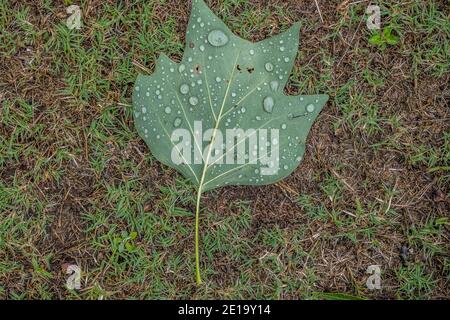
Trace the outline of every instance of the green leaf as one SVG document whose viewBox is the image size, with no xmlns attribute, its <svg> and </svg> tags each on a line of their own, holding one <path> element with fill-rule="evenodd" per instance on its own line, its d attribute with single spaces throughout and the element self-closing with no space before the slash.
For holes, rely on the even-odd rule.
<svg viewBox="0 0 450 320">
<path fill-rule="evenodd" d="M 157 159 L 163 163 L 176 169 L 192 181 L 197 188 L 205 191 L 225 185 L 260 185 L 273 183 L 287 176 L 296 169 L 304 153 L 307 134 L 314 120 L 328 99 L 327 95 L 299 96 L 284 96 L 283 89 L 288 80 L 298 49 L 299 24 L 296 24 L 284 33 L 257 43 L 252 43 L 235 36 L 220 19 L 216 17 L 202 1 L 194 1 L 186 38 L 186 49 L 181 63 L 175 63 L 162 54 L 158 60 L 156 70 L 151 76 L 139 76 L 136 83 L 133 99 L 137 129 Z M 277 173 L 264 175 L 268 166 L 260 163 L 228 163 L 225 156 L 232 153 L 231 147 L 222 149 L 222 157 L 213 155 L 219 148 L 207 148 L 206 140 L 194 141 L 195 121 L 201 121 L 203 133 L 208 129 L 217 128 L 222 134 L 223 141 L 227 129 L 277 129 L 280 137 L 273 141 L 278 145 L 280 157 Z M 191 152 L 184 157 L 188 164 L 175 164 L 172 158 L 172 152 L 179 144 L 171 139 L 174 129 L 186 129 L 191 135 Z M 271 113 L 264 111 L 264 101 L 266 97 L 273 99 L 274 105 Z M 220 35 L 229 40 L 222 46 L 212 46 L 209 40 L 220 39 Z M 203 161 L 194 161 L 196 150 L 199 155 L 201 150 L 204 155 Z M 235 140 L 234 147 L 239 143 L 245 143 L 244 138 Z M 311 112 L 307 111 L 307 105 L 311 105 Z M 216 133 L 215 138 L 218 145 L 219 137 Z M 204 165 L 209 153 L 209 163 Z M 184 89 L 189 91 L 183 95 Z"/>
<path fill-rule="evenodd" d="M 379 45 L 383 43 L 383 41 L 380 34 L 379 33 L 372 35 L 369 39 L 369 43 L 373 45 Z"/>
<path fill-rule="evenodd" d="M 135 240 L 136 239 L 138 234 L 137 233 L 136 231 L 132 231 L 130 234 L 130 238 L 131 240 Z"/>
<path fill-rule="evenodd" d="M 158 59 L 154 73 L 149 76 L 139 75 L 133 91 L 133 100 L 135 123 L 139 133 L 159 161 L 177 170 L 191 181 L 197 190 L 196 235 L 198 227 L 198 218 L 200 195 L 205 191 L 227 185 L 263 185 L 273 183 L 286 177 L 294 171 L 303 157 L 307 136 L 313 122 L 328 99 L 327 95 L 286 96 L 283 91 L 291 72 L 298 49 L 299 23 L 295 24 L 285 32 L 257 43 L 253 43 L 235 36 L 222 21 L 212 13 L 202 0 L 193 0 L 192 10 L 186 34 L 186 45 L 182 61 L 178 64 L 162 54 Z"/>
<path fill-rule="evenodd" d="M 398 37 L 392 33 L 392 28 L 386 28 L 382 31 L 384 32 L 384 37 L 386 41 L 386 43 L 391 45 L 395 45 L 398 43 L 399 39 L 399 37 Z"/>
</svg>

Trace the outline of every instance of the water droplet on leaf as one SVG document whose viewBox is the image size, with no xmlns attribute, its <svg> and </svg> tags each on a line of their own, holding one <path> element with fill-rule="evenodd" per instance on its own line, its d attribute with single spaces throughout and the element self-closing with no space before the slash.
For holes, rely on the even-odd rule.
<svg viewBox="0 0 450 320">
<path fill-rule="evenodd" d="M 182 119 L 178 117 L 176 119 L 175 117 L 174 124 L 173 122 L 174 127 L 179 127 L 181 125 L 182 121 Z"/>
<path fill-rule="evenodd" d="M 272 113 L 274 104 L 274 101 L 272 97 L 266 97 L 263 102 L 263 106 L 265 111 L 269 113 Z"/>
<path fill-rule="evenodd" d="M 271 89 L 274 91 L 278 90 L 279 83 L 277 82 L 279 81 L 273 80 L 275 81 L 271 81 L 270 84 Z"/>
<path fill-rule="evenodd" d="M 183 94 L 187 94 L 189 91 L 189 86 L 186 84 L 182 84 L 180 87 L 180 92 Z"/>
<path fill-rule="evenodd" d="M 269 62 L 265 64 L 265 69 L 269 72 L 273 71 L 273 64 Z"/>
<path fill-rule="evenodd" d="M 306 111 L 310 113 L 311 113 L 313 112 L 315 108 L 313 104 L 309 104 L 308 106 L 307 104 Z"/>
<path fill-rule="evenodd" d="M 194 106 L 198 104 L 198 98 L 193 96 L 194 97 L 190 97 L 189 99 L 189 103 Z"/>
<path fill-rule="evenodd" d="M 223 31 L 219 30 L 215 29 L 217 30 L 212 30 L 208 35 L 208 42 L 213 46 L 214 46 L 218 47 L 223 46 L 228 42 L 228 38 L 226 34 Z"/>
</svg>

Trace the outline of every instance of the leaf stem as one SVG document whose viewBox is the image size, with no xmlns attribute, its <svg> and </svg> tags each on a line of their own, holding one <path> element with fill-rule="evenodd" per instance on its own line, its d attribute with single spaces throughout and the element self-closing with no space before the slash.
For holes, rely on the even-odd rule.
<svg viewBox="0 0 450 320">
<path fill-rule="evenodd" d="M 212 146 L 215 140 L 221 118 L 231 84 L 235 70 L 236 65 L 240 54 L 240 52 L 238 52 L 232 69 L 230 73 L 230 79 L 227 86 L 222 104 L 218 115 L 216 121 L 214 129 L 208 147 L 206 158 L 204 164 L 200 181 L 198 186 L 196 206 L 195 227 L 195 245 L 196 267 L 196 277 L 197 283 L 199 286 L 202 282 L 200 273 L 199 252 L 199 219 L 200 203 L 201 195 L 203 190 L 206 173 L 208 169 L 208 165 L 210 161 Z"/>
<path fill-rule="evenodd" d="M 198 286 L 202 283 L 200 271 L 200 266 L 199 245 L 199 223 L 200 203 L 201 195 L 202 193 L 200 188 L 197 193 L 196 207 L 195 218 L 195 253 L 196 277 L 196 281 Z"/>
</svg>

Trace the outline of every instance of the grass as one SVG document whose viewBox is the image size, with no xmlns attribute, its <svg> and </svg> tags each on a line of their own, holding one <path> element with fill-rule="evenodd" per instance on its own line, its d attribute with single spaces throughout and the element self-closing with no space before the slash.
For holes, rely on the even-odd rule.
<svg viewBox="0 0 450 320">
<path fill-rule="evenodd" d="M 286 29 L 296 20 L 302 21 L 301 44 L 287 93 L 326 93 L 331 97 L 310 134 L 304 161 L 291 177 L 275 185 L 263 187 L 227 187 L 204 195 L 205 212 L 201 218 L 201 264 L 205 284 L 195 286 L 193 250 L 195 197 L 192 189 L 180 175 L 156 161 L 135 131 L 131 111 L 131 89 L 138 73 L 152 69 L 160 52 L 178 61 L 182 55 L 189 5 L 179 0 L 168 5 L 164 0 L 81 2 L 83 24 L 81 30 L 67 30 L 65 9 L 72 1 L 0 1 L 0 297 L 11 299 L 178 299 L 182 298 L 323 299 L 381 298 L 398 299 L 449 299 L 450 264 L 448 259 L 450 198 L 449 179 L 450 142 L 448 98 L 450 25 L 448 21 L 448 6 L 442 1 L 380 1 L 383 27 L 392 28 L 400 41 L 382 48 L 368 44 L 373 33 L 364 26 L 365 3 L 319 2 L 324 20 L 322 24 L 314 2 L 278 3 L 237 0 L 214 2 L 213 9 L 240 36 L 257 41 Z M 82 267 L 82 290 L 67 290 L 63 265 L 72 262 Z M 382 265 L 382 289 L 371 291 L 365 287 L 368 265 Z"/>
</svg>

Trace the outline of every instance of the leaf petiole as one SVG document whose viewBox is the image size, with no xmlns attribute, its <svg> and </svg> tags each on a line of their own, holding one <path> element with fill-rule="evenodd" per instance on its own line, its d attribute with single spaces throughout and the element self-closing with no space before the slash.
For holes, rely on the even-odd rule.
<svg viewBox="0 0 450 320">
<path fill-rule="evenodd" d="M 199 223 L 200 203 L 201 195 L 202 193 L 200 188 L 197 193 L 196 207 L 195 218 L 195 257 L 196 277 L 196 281 L 198 286 L 202 283 L 200 271 L 200 267 L 199 246 Z"/>
</svg>

